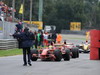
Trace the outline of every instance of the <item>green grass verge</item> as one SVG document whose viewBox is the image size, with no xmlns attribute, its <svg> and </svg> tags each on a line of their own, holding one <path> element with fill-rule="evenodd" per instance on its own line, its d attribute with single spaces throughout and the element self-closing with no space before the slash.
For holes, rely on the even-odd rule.
<svg viewBox="0 0 100 75">
<path fill-rule="evenodd" d="M 21 55 L 22 53 L 22 49 L 11 49 L 7 50 L 0 50 L 0 57 L 11 56 L 17 55 Z M 46 46 L 45 45 L 45 47 L 46 47 Z"/>
<path fill-rule="evenodd" d="M 8 56 L 21 55 L 22 53 L 22 49 L 12 49 L 10 50 L 0 50 L 0 57 Z"/>
</svg>

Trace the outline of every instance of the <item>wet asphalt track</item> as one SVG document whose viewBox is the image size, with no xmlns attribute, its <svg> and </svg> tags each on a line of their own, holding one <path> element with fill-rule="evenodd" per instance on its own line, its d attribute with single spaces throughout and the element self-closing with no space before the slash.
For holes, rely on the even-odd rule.
<svg viewBox="0 0 100 75">
<path fill-rule="evenodd" d="M 39 58 L 38 61 L 34 62 L 32 62 L 32 66 L 22 66 L 23 62 L 22 61 L 22 57 L 21 55 L 15 56 L 4 57 L 0 57 L 0 75 L 100 75 L 100 61 L 97 61 L 89 60 L 89 54 L 80 54 L 80 58 L 74 59 L 69 60 L 71 61 L 66 61 L 62 60 L 61 62 L 48 62 L 44 61 L 46 62 L 40 60 Z"/>
<path fill-rule="evenodd" d="M 39 58 L 38 61 L 34 62 L 32 62 L 32 66 L 21 66 L 23 65 L 22 56 L 23 55 L 14 56 L 4 57 L 0 57 L 0 75 L 100 75 L 100 61 L 98 60 L 92 61 L 94 60 L 89 60 L 89 54 L 85 54 L 81 53 L 79 58 L 75 59 L 71 59 L 70 61 L 66 61 L 62 60 L 61 62 L 48 62 L 44 61 L 46 62 L 40 60 Z M 70 39 L 72 40 L 67 39 L 69 43 L 70 42 L 77 44 L 81 43 L 81 42 L 85 40 Z M 63 38 L 66 38 L 64 35 Z M 72 34 L 71 38 L 73 36 Z"/>
</svg>

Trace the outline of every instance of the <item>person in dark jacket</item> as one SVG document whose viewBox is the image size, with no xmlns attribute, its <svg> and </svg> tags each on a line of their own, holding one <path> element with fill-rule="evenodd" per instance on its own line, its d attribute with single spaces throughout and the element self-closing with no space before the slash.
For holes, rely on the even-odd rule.
<svg viewBox="0 0 100 75">
<path fill-rule="evenodd" d="M 23 59 L 24 63 L 23 66 L 27 66 L 26 53 L 28 56 L 28 62 L 29 66 L 32 66 L 30 59 L 30 53 L 31 55 L 30 49 L 33 45 L 33 42 L 35 38 L 34 37 L 34 33 L 33 35 L 30 31 L 29 33 L 29 29 L 26 27 L 24 30 L 24 32 L 17 34 L 12 35 L 16 38 L 20 39 L 21 41 L 20 46 L 23 50 Z"/>
<path fill-rule="evenodd" d="M 35 49 L 37 49 L 38 43 L 37 36 L 37 32 L 36 31 L 34 32 L 35 38 Z"/>
<path fill-rule="evenodd" d="M 44 47 L 43 40 L 44 42 L 44 36 L 42 31 L 41 30 L 40 40 L 41 46 Z"/>
<path fill-rule="evenodd" d="M 20 22 L 14 26 L 16 26 L 16 32 L 22 32 L 22 27 L 23 29 L 22 22 Z"/>
<path fill-rule="evenodd" d="M 52 33 L 49 33 L 48 38 L 48 44 L 50 45 L 52 41 Z"/>
<path fill-rule="evenodd" d="M 57 36 L 55 32 L 52 34 L 52 36 L 53 42 L 56 43 L 56 40 Z"/>
</svg>

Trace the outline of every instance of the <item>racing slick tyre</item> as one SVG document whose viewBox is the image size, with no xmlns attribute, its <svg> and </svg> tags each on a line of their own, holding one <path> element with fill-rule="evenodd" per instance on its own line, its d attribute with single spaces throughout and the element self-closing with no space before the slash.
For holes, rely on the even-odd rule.
<svg viewBox="0 0 100 75">
<path fill-rule="evenodd" d="M 31 60 L 33 61 L 37 61 L 38 57 L 38 50 L 34 49 L 35 50 L 31 50 Z M 33 56 L 33 54 L 34 54 L 34 55 Z M 37 56 L 34 56 L 35 55 Z"/>
<path fill-rule="evenodd" d="M 76 48 L 72 48 L 71 50 L 72 54 L 72 58 L 77 58 L 77 52 Z"/>
<path fill-rule="evenodd" d="M 63 56 L 64 61 L 70 61 L 70 51 L 71 50 L 67 49 L 66 48 L 65 53 Z"/>
<path fill-rule="evenodd" d="M 77 48 L 75 48 L 77 52 L 77 56 L 75 57 L 79 58 L 79 48 L 75 47 Z"/>
<path fill-rule="evenodd" d="M 62 57 L 62 54 L 60 50 L 58 49 L 54 51 L 54 54 L 56 58 L 55 57 L 55 61 L 61 61 Z"/>
<path fill-rule="evenodd" d="M 89 53 L 89 51 L 84 50 L 83 53 Z"/>
<path fill-rule="evenodd" d="M 79 53 L 82 53 L 81 49 L 80 51 L 79 49 Z"/>
</svg>

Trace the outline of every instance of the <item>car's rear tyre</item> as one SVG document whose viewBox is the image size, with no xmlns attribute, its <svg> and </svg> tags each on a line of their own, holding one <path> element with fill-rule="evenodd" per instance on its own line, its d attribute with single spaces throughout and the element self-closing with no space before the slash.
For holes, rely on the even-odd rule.
<svg viewBox="0 0 100 75">
<path fill-rule="evenodd" d="M 76 57 L 79 58 L 79 48 L 76 47 L 77 55 Z"/>
<path fill-rule="evenodd" d="M 38 56 L 38 50 L 34 49 L 35 50 L 31 50 L 31 60 L 33 61 L 37 61 L 38 57 L 36 57 L 32 55 L 35 54 L 37 56 Z"/>
<path fill-rule="evenodd" d="M 85 51 L 85 49 L 83 53 L 89 53 L 91 51 Z"/>
<path fill-rule="evenodd" d="M 79 49 L 79 53 L 82 53 L 81 49 L 80 51 Z"/>
<path fill-rule="evenodd" d="M 56 58 L 55 57 L 55 61 L 61 61 L 62 57 L 62 54 L 60 50 L 58 49 L 54 51 L 54 54 Z"/>
<path fill-rule="evenodd" d="M 71 50 L 72 54 L 72 58 L 77 58 L 77 52 L 76 48 L 72 48 Z"/>
<path fill-rule="evenodd" d="M 70 61 L 70 51 L 71 50 L 67 49 L 66 48 L 65 53 L 63 56 L 64 61 Z"/>
</svg>

